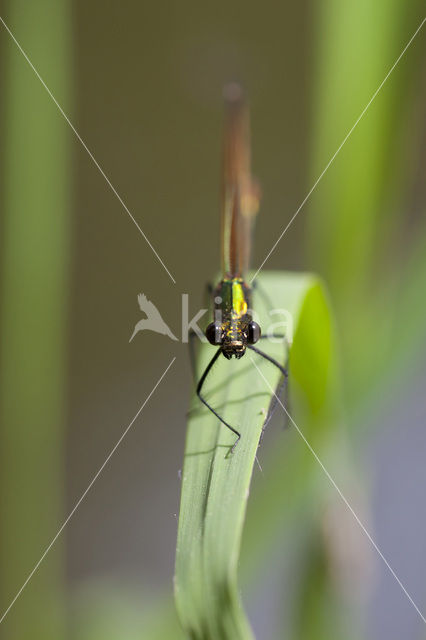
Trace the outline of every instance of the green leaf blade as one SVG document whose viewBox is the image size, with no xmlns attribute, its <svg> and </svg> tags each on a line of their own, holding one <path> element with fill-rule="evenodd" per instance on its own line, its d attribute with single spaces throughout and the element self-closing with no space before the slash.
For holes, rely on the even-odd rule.
<svg viewBox="0 0 426 640">
<path fill-rule="evenodd" d="M 237 581 L 238 560 L 251 478 L 263 425 L 273 395 L 269 387 L 276 389 L 282 378 L 280 370 L 249 350 L 243 359 L 228 361 L 220 357 L 207 382 L 205 394 L 212 406 L 243 435 L 231 455 L 230 451 L 236 436 L 193 396 L 186 440 L 176 562 L 175 593 L 178 612 L 183 626 L 189 637 L 198 640 L 250 640 L 253 635 L 242 608 Z M 294 322 L 288 328 L 290 333 L 296 331 L 303 303 L 309 292 L 318 287 L 318 280 L 310 274 L 296 274 L 271 272 L 260 275 L 254 297 L 254 306 L 263 328 L 278 322 L 277 318 L 268 317 L 269 306 L 286 310 Z M 259 342 L 258 347 L 284 365 L 288 358 L 286 341 L 271 341 L 266 339 Z M 200 346 L 197 364 L 199 376 L 215 353 L 210 344 Z M 261 371 L 261 376 L 254 365 L 253 359 Z"/>
</svg>

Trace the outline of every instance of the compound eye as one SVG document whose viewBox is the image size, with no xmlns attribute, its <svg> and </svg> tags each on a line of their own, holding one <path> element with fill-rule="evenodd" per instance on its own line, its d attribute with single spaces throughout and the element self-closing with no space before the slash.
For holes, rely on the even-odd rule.
<svg viewBox="0 0 426 640">
<path fill-rule="evenodd" d="M 206 337 L 210 344 L 214 345 L 218 345 L 222 344 L 222 326 L 220 322 L 213 322 L 208 325 L 205 333 Z"/>
<path fill-rule="evenodd" d="M 248 326 L 248 340 L 249 344 L 253 344 L 257 342 L 260 338 L 261 334 L 261 330 L 259 325 L 255 322 L 251 321 Z"/>
</svg>

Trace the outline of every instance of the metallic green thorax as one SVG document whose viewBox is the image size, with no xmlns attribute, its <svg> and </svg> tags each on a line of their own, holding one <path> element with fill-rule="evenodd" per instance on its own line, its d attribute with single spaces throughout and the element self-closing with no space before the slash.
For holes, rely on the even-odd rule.
<svg viewBox="0 0 426 640">
<path fill-rule="evenodd" d="M 248 336 L 248 325 L 251 320 L 251 288 L 246 284 L 242 278 L 231 278 L 221 280 L 214 291 L 215 321 L 220 321 L 222 328 L 223 352 L 226 357 L 228 353 L 232 353 L 238 357 L 244 354 Z"/>
</svg>

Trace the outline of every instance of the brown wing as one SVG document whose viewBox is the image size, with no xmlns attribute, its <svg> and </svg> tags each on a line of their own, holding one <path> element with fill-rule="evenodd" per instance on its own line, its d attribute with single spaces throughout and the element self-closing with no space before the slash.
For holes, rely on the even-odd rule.
<svg viewBox="0 0 426 640">
<path fill-rule="evenodd" d="M 226 86 L 224 92 L 226 111 L 225 115 L 222 210 L 222 265 L 224 277 L 243 277 L 248 270 L 251 251 L 252 228 L 259 204 L 259 189 L 251 174 L 249 113 L 239 85 L 233 83 Z"/>
</svg>

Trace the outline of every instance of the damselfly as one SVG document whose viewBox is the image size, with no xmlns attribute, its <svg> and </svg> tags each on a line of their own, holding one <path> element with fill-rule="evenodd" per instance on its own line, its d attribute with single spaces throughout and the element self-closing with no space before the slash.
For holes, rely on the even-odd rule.
<svg viewBox="0 0 426 640">
<path fill-rule="evenodd" d="M 203 386 L 214 364 L 221 355 L 228 359 L 234 357 L 240 359 L 248 348 L 280 369 L 284 377 L 284 385 L 287 378 L 287 370 L 278 361 L 254 346 L 262 338 L 260 326 L 252 318 L 252 289 L 247 280 L 251 249 L 253 224 L 259 207 L 260 190 L 251 173 L 249 112 L 239 85 L 231 84 L 224 87 L 225 113 L 222 200 L 222 223 L 221 228 L 222 250 L 222 280 L 210 291 L 213 297 L 214 319 L 207 327 L 205 334 L 208 341 L 219 348 L 207 366 L 197 385 L 197 394 L 202 403 L 227 427 L 237 436 L 232 452 L 241 437 L 241 433 L 224 419 L 209 403 L 202 394 Z"/>
</svg>

